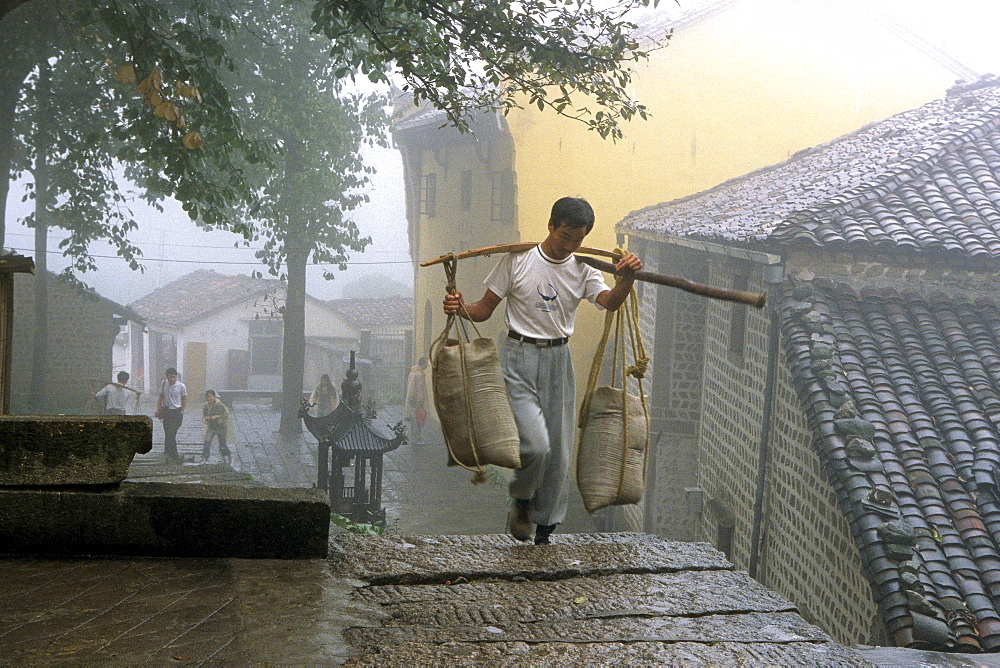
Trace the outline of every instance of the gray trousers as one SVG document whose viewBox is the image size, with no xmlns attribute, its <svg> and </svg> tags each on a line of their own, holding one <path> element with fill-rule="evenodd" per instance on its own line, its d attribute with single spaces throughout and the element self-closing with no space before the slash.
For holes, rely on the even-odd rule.
<svg viewBox="0 0 1000 668">
<path fill-rule="evenodd" d="M 503 336 L 499 346 L 501 364 L 520 440 L 521 468 L 517 470 L 509 488 L 512 499 L 530 500 L 530 518 L 535 524 L 548 525 L 561 523 L 565 519 L 569 489 L 569 467 L 573 449 L 575 422 L 575 377 L 568 345 L 544 347 L 522 342 Z"/>
</svg>

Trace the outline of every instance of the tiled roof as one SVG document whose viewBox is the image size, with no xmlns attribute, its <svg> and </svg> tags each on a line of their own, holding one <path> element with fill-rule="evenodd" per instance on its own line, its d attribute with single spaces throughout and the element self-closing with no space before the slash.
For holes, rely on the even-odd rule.
<svg viewBox="0 0 1000 668">
<path fill-rule="evenodd" d="M 180 326 L 209 313 L 247 299 L 283 289 L 284 283 L 276 279 L 259 279 L 244 275 L 224 275 L 211 270 L 198 269 L 157 289 L 130 305 L 137 312 L 148 320 L 173 326 Z"/>
<path fill-rule="evenodd" d="M 854 535 L 882 617 L 898 646 L 915 645 L 970 651 L 1000 651 L 1000 509 L 997 472 L 1000 465 L 1000 305 L 994 300 L 965 301 L 941 295 L 927 297 L 883 291 L 860 292 L 824 280 L 788 288 L 781 309 L 784 347 L 792 378 L 834 489 Z"/>
<path fill-rule="evenodd" d="M 843 249 L 941 252 L 963 258 L 1000 258 L 1000 95 L 999 78 L 955 89 L 948 97 L 870 125 L 826 144 L 800 152 L 787 161 L 732 180 L 704 192 L 630 213 L 618 225 L 619 231 L 719 240 L 772 247 L 801 245 Z"/>
<path fill-rule="evenodd" d="M 372 327 L 401 326 L 411 326 L 413 322 L 413 314 L 414 302 L 413 298 L 356 298 L 352 299 L 340 299 L 326 301 L 328 305 L 359 328 Z"/>
</svg>

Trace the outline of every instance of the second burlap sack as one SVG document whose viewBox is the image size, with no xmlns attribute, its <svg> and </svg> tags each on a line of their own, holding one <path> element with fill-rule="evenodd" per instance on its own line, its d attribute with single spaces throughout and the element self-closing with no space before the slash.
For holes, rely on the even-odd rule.
<svg viewBox="0 0 1000 668">
<path fill-rule="evenodd" d="M 577 483 L 587 511 L 591 513 L 608 506 L 634 504 L 641 500 L 645 483 L 646 452 L 648 440 L 647 422 L 641 398 L 614 387 L 603 386 L 595 389 L 590 401 L 586 416 L 582 416 L 584 425 L 581 433 L 577 458 Z"/>
<path fill-rule="evenodd" d="M 451 339 L 444 340 L 432 353 L 432 382 L 435 406 L 449 453 L 449 464 L 456 464 L 479 471 L 487 464 L 508 468 L 520 468 L 519 438 L 499 361 L 496 342 L 487 338 L 477 338 L 470 341 Z"/>
<path fill-rule="evenodd" d="M 595 353 L 579 417 L 580 437 L 577 452 L 577 483 L 587 511 L 591 513 L 608 506 L 636 504 L 641 501 L 645 484 L 645 471 L 649 445 L 648 412 L 642 382 L 649 361 L 639 331 L 638 305 L 634 288 L 619 311 L 606 313 L 604 331 Z M 609 347 L 612 352 L 611 384 L 598 387 L 597 382 L 604 366 L 604 357 Z M 623 388 L 629 388 L 629 378 L 638 389 L 638 395 L 628 393 L 625 389 L 614 387 L 617 378 Z M 608 347 L 609 337 L 613 330 L 615 339 Z"/>
</svg>

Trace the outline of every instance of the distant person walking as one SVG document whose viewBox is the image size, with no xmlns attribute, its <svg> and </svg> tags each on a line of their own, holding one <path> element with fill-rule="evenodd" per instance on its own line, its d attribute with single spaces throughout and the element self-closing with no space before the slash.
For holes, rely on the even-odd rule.
<svg viewBox="0 0 1000 668">
<path fill-rule="evenodd" d="M 231 463 L 231 452 L 227 445 L 227 437 L 230 418 L 230 413 L 228 409 L 218 398 L 216 391 L 210 389 L 205 392 L 206 403 L 203 408 L 203 417 L 206 427 L 202 457 L 203 464 L 209 461 L 213 437 L 217 438 L 220 452 L 223 462 L 227 464 Z"/>
<path fill-rule="evenodd" d="M 338 395 L 334 387 L 328 374 L 322 374 L 319 383 L 310 395 L 309 402 L 311 405 L 309 412 L 312 417 L 323 417 L 332 413 L 336 408 L 339 403 Z"/>
<path fill-rule="evenodd" d="M 161 386 L 157 406 L 156 417 L 162 420 L 165 438 L 164 449 L 165 458 L 167 463 L 180 463 L 181 459 L 177 450 L 176 435 L 183 422 L 183 413 L 186 406 L 186 386 L 178 380 L 178 374 L 176 368 L 166 368 L 165 375 L 165 380 L 161 382 Z"/>
<path fill-rule="evenodd" d="M 104 415 L 127 415 L 128 400 L 136 395 L 136 391 L 126 386 L 130 376 L 126 371 L 120 371 L 117 375 L 117 383 L 109 383 L 92 395 L 102 404 Z"/>
<path fill-rule="evenodd" d="M 426 401 L 427 397 L 425 372 L 428 362 L 427 357 L 421 357 L 416 365 L 411 368 L 407 381 L 404 417 L 410 424 L 410 432 L 414 444 L 423 444 L 423 429 L 427 418 Z"/>
</svg>

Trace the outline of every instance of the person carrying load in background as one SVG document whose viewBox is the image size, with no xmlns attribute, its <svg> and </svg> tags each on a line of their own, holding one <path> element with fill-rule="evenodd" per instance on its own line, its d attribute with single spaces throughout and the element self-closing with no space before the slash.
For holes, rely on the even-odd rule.
<svg viewBox="0 0 1000 668">
<path fill-rule="evenodd" d="M 119 371 L 117 375 L 117 383 L 109 383 L 92 395 L 102 404 L 104 415 L 127 415 L 128 400 L 138 393 L 126 385 L 130 377 L 129 372 Z"/>
<path fill-rule="evenodd" d="M 574 329 L 576 307 L 583 298 L 611 311 L 618 310 L 630 293 L 634 279 L 626 274 L 609 290 L 601 272 L 572 257 L 592 228 L 596 217 L 590 204 L 582 198 L 563 197 L 552 206 L 546 239 L 528 251 L 505 254 L 484 282 L 487 289 L 480 301 L 464 304 L 460 291 L 446 296 L 442 305 L 446 314 L 458 314 L 478 323 L 487 320 L 505 297 L 505 323 L 509 330 L 500 347 L 500 360 L 520 441 L 521 464 L 508 488 L 513 504 L 508 516 L 508 529 L 515 540 L 549 544 L 549 536 L 565 517 L 568 503 L 569 469 L 575 430 L 575 377 L 567 343 Z M 631 252 L 620 259 L 615 269 L 629 273 L 641 270 L 643 262 Z"/>
</svg>

